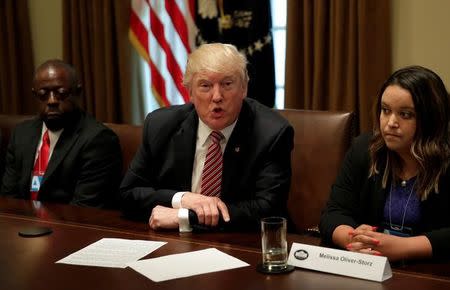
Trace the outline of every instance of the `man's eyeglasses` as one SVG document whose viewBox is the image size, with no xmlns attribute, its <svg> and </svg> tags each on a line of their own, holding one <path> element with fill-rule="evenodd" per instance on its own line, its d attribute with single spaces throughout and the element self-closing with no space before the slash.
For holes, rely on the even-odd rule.
<svg viewBox="0 0 450 290">
<path fill-rule="evenodd" d="M 56 98 L 61 101 L 64 100 L 72 95 L 72 91 L 71 89 L 63 88 L 59 88 L 55 89 L 40 89 L 36 91 L 33 91 L 34 95 L 41 101 L 46 101 L 50 98 L 50 94 L 53 93 L 54 98 Z"/>
</svg>

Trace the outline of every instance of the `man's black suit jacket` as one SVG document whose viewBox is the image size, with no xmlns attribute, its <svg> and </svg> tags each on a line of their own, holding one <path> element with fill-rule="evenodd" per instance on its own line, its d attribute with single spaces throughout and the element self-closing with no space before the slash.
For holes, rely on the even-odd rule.
<svg viewBox="0 0 450 290">
<path fill-rule="evenodd" d="M 78 116 L 73 119 L 73 123 L 64 129 L 54 149 L 42 182 L 38 199 L 42 201 L 48 201 L 98 207 L 109 206 L 116 202 L 122 166 L 122 160 L 120 146 L 117 135 L 111 130 L 84 112 L 79 112 Z M 18 124 L 11 137 L 6 156 L 6 165 L 1 188 L 1 194 L 26 199 L 30 197 L 31 178 L 37 147 L 40 139 L 43 121 L 37 118 Z"/>
<path fill-rule="evenodd" d="M 228 207 L 231 219 L 229 223 L 221 223 L 221 227 L 232 229 L 257 229 L 261 217 L 273 215 L 286 215 L 286 205 L 291 175 L 291 151 L 293 147 L 293 129 L 288 122 L 277 113 L 254 100 L 245 98 L 235 127 L 227 143 L 223 157 L 223 166 L 221 198 Z M 181 191 L 191 191 L 191 183 L 196 144 L 196 138 L 198 123 L 198 116 L 192 103 L 158 110 L 147 115 L 143 131 L 143 142 L 122 182 L 120 192 L 123 209 L 127 216 L 139 219 L 149 219 L 152 208 L 158 205 L 171 207 L 171 201 L 174 194 Z M 196 225 L 196 215 L 190 211 L 190 223 Z"/>
</svg>

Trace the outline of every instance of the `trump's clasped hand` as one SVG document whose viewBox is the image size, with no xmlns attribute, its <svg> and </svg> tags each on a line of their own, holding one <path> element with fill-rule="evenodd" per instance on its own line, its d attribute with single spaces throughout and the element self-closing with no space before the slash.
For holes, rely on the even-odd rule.
<svg viewBox="0 0 450 290">
<path fill-rule="evenodd" d="M 183 195 L 181 202 L 181 207 L 193 210 L 197 215 L 199 224 L 213 227 L 218 225 L 220 214 L 226 223 L 230 220 L 228 209 L 224 202 L 218 197 L 212 197 L 188 192 Z"/>
<path fill-rule="evenodd" d="M 230 220 L 228 209 L 224 202 L 218 197 L 212 197 L 194 193 L 186 192 L 181 199 L 181 207 L 184 208 L 193 210 L 196 214 L 198 218 L 198 223 L 202 225 L 213 227 L 217 226 L 219 222 L 220 215 L 226 223 Z M 158 205 L 153 208 L 149 221 L 150 227 L 155 230 L 160 229 L 173 229 L 178 228 L 179 223 L 178 216 L 178 209 Z"/>
</svg>

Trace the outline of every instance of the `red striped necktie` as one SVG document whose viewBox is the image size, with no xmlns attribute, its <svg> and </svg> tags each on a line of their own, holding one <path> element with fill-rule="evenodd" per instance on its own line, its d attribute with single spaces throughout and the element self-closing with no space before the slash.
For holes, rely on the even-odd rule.
<svg viewBox="0 0 450 290">
<path fill-rule="evenodd" d="M 38 158 L 36 160 L 33 170 L 33 176 L 38 176 L 42 177 L 44 175 L 47 168 L 49 158 L 50 146 L 50 142 L 48 130 L 46 130 L 42 138 L 42 142 L 41 147 L 38 154 Z M 31 193 L 31 199 L 33 200 L 37 200 L 38 195 L 38 191 L 32 190 Z M 41 178 L 39 181 L 39 187 L 42 180 Z"/>
<path fill-rule="evenodd" d="M 214 131 L 210 133 L 211 143 L 208 148 L 206 156 L 203 170 L 201 178 L 201 194 L 209 196 L 220 196 L 221 190 L 223 161 L 221 148 L 220 146 L 220 142 L 224 137 L 220 132 Z"/>
</svg>

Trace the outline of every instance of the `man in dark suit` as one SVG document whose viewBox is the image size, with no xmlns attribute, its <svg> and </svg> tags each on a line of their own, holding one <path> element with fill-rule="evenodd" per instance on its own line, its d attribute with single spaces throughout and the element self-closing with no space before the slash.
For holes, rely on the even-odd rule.
<svg viewBox="0 0 450 290">
<path fill-rule="evenodd" d="M 150 227 L 154 229 L 173 229 L 178 228 L 182 231 L 190 231 L 193 227 L 229 229 L 257 229 L 261 218 L 272 215 L 287 215 L 285 210 L 291 175 L 290 157 L 293 144 L 293 130 L 289 123 L 278 114 L 254 100 L 246 98 L 248 79 L 245 56 L 238 52 L 234 45 L 216 44 L 204 44 L 189 56 L 184 82 L 191 95 L 191 103 L 157 110 L 147 116 L 143 131 L 143 142 L 122 182 L 120 192 L 124 213 L 129 217 L 148 220 Z M 213 147 L 217 148 L 216 153 L 209 154 Z M 213 178 L 209 173 L 209 168 L 213 168 Z"/>
<path fill-rule="evenodd" d="M 70 203 L 78 205 L 100 207 L 113 204 L 118 188 L 122 165 L 121 152 L 118 138 L 115 133 L 81 110 L 79 103 L 81 92 L 81 86 L 75 70 L 72 66 L 60 60 L 50 60 L 38 67 L 35 73 L 32 90 L 35 97 L 40 101 L 40 113 L 36 118 L 23 122 L 16 127 L 11 137 L 6 156 L 6 166 L 1 188 L 1 194 L 19 198 L 66 203 Z"/>
</svg>

